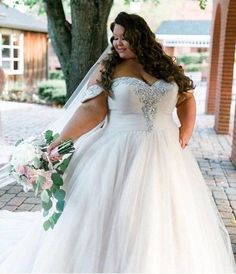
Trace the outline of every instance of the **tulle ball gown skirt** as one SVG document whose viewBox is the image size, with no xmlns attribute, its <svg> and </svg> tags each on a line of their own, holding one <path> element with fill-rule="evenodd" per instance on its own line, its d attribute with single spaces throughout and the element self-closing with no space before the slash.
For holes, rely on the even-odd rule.
<svg viewBox="0 0 236 274">
<path fill-rule="evenodd" d="M 131 121 L 122 121 L 121 125 L 112 122 L 111 116 L 108 125 L 90 134 L 88 138 L 82 138 L 77 142 L 78 148 L 73 156 L 65 177 L 65 188 L 67 192 L 65 209 L 54 229 L 46 232 L 42 228 L 43 217 L 40 212 L 18 212 L 0 211 L 0 272 L 23 272 L 60 273 L 64 272 L 91 273 L 180 273 L 193 274 L 235 273 L 235 264 L 229 236 L 195 161 L 188 149 L 182 150 L 178 142 L 178 130 L 175 124 L 169 120 L 168 130 L 155 129 L 150 132 L 143 130 L 142 126 L 133 125 Z"/>
</svg>

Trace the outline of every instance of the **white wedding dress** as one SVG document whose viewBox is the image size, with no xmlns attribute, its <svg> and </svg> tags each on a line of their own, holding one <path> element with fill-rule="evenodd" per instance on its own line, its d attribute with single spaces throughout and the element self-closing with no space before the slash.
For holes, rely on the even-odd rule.
<svg viewBox="0 0 236 274">
<path fill-rule="evenodd" d="M 54 229 L 45 232 L 42 227 L 43 218 L 40 212 L 18 212 L 0 211 L 0 272 L 39 272 L 43 273 L 54 272 L 105 272 L 133 273 L 137 272 L 154 273 L 186 273 L 190 274 L 235 273 L 235 264 L 229 236 L 195 160 L 187 147 L 184 151 L 179 144 L 178 127 L 171 116 L 177 101 L 177 84 L 167 83 L 163 80 L 158 80 L 151 86 L 136 78 L 127 76 L 114 79 L 112 86 L 114 96 L 108 99 L 110 111 L 99 130 L 93 131 L 79 138 L 76 144 L 78 148 L 74 154 L 65 177 L 65 188 L 67 192 L 65 209 Z M 88 90 L 85 101 L 98 95 L 103 90 L 97 85 L 93 85 Z"/>
</svg>

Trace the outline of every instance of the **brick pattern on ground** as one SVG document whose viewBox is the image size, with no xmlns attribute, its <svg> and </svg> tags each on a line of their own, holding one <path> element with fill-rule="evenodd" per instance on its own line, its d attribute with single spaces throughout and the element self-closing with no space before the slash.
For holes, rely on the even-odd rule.
<svg viewBox="0 0 236 274">
<path fill-rule="evenodd" d="M 229 135 L 217 135 L 213 129 L 214 123 L 214 116 L 204 114 L 204 105 L 206 89 L 206 85 L 199 85 L 196 90 L 195 95 L 197 101 L 198 111 L 196 124 L 193 136 L 189 146 L 195 156 L 203 176 L 219 211 L 230 236 L 234 253 L 236 259 L 236 222 L 234 221 L 236 216 L 236 170 L 229 158 L 231 149 L 232 137 Z M 18 139 L 22 137 L 26 137 L 38 134 L 51 122 L 57 117 L 61 110 L 43 106 L 37 106 L 26 104 L 21 104 L 5 102 L 0 102 L 0 109 L 5 108 L 6 110 L 2 113 L 4 138 L 12 145 Z M 40 199 L 35 197 L 32 191 L 26 193 L 22 191 L 22 187 L 16 184 L 12 184 L 0 189 L 0 209 L 5 209 L 13 211 L 36 211 L 41 210 Z"/>
</svg>

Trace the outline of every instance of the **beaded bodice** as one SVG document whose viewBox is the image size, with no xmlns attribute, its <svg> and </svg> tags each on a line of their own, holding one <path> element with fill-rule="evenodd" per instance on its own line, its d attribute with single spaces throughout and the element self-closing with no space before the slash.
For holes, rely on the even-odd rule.
<svg viewBox="0 0 236 274">
<path fill-rule="evenodd" d="M 151 131 L 155 125 L 162 126 L 168 119 L 172 113 L 177 101 L 178 87 L 176 83 L 168 83 L 163 80 L 157 80 L 154 84 L 150 85 L 138 78 L 126 76 L 124 76 L 113 79 L 112 88 L 113 96 L 109 97 L 108 100 L 110 123 L 112 127 L 130 127 L 144 130 Z M 92 85 L 87 91 L 85 100 L 96 96 L 104 90 L 98 85 Z"/>
<path fill-rule="evenodd" d="M 174 108 L 176 104 L 177 98 L 178 86 L 174 83 L 168 83 L 163 80 L 157 80 L 154 84 L 150 85 L 141 80 L 137 78 L 124 76 L 125 77 L 118 77 L 113 80 L 112 91 L 113 89 L 114 97 L 109 99 L 109 108 L 111 112 L 119 112 L 124 115 L 128 113 L 140 114 L 144 117 L 146 124 L 147 130 L 150 131 L 152 130 L 157 115 L 168 114 L 172 114 Z"/>
</svg>

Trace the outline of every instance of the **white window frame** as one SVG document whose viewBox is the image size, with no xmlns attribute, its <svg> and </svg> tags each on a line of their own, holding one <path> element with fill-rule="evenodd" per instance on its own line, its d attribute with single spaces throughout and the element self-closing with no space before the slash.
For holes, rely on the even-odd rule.
<svg viewBox="0 0 236 274">
<path fill-rule="evenodd" d="M 20 75 L 24 73 L 24 37 L 23 33 L 18 31 L 12 30 L 8 30 L 0 29 L 0 66 L 2 67 L 3 62 L 6 61 L 10 61 L 10 68 L 11 69 L 3 68 L 5 72 L 9 75 Z M 8 45 L 2 45 L 2 35 L 6 35 L 10 36 L 10 44 Z M 4 57 L 2 56 L 2 52 L 3 48 L 9 48 L 10 50 L 10 57 Z M 13 43 L 13 39 L 16 34 L 19 38 L 19 45 L 14 45 Z M 18 49 L 18 57 L 14 57 L 14 49 Z M 18 61 L 18 69 L 14 69 L 14 61 Z"/>
</svg>

